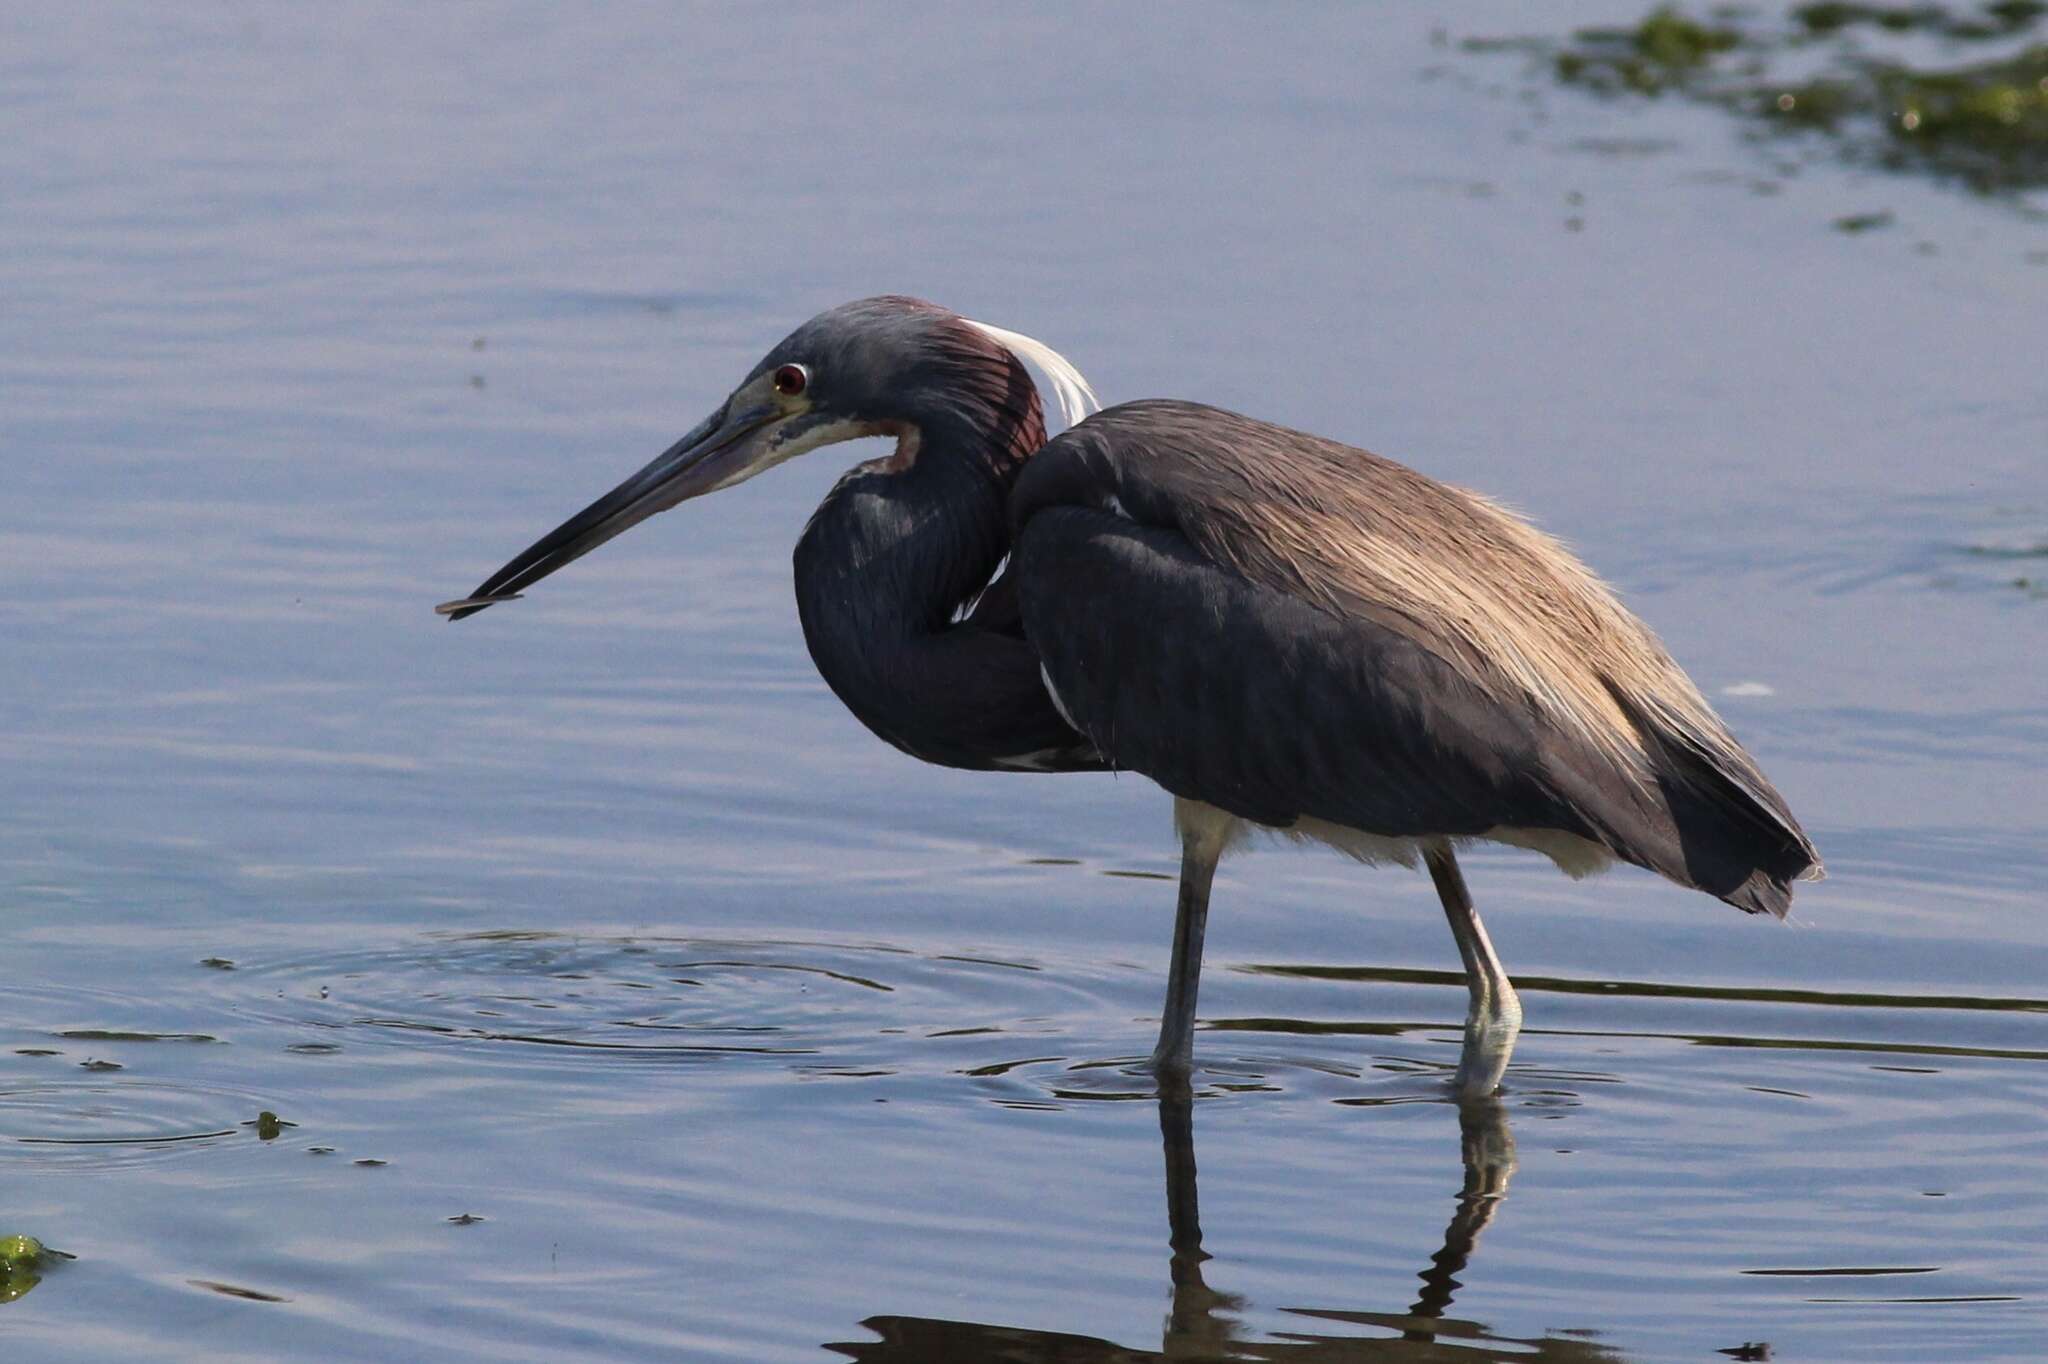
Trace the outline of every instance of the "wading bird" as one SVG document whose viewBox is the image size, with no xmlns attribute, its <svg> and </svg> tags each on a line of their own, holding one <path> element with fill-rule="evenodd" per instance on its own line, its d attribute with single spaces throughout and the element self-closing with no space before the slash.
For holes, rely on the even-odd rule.
<svg viewBox="0 0 2048 1364">
<path fill-rule="evenodd" d="M 650 516 L 834 441 L 893 436 L 894 451 L 849 470 L 810 519 L 793 555 L 798 611 L 811 656 L 833 691 L 876 735 L 925 762 L 986 771 L 1136 770 L 1173 794 L 1183 865 L 1156 1071 L 1187 1073 L 1210 888 L 1219 858 L 1254 828 L 1326 843 L 1365 861 L 1425 865 L 1440 896 L 1467 973 L 1470 1001 L 1457 1084 L 1463 1094 L 1491 1092 L 1505 1067 L 1522 1011 L 1468 893 L 1453 849 L 1475 839 L 1535 849 L 1576 878 L 1622 859 L 1751 912 L 1786 913 L 1794 880 L 1819 875 L 1818 855 L 1783 800 L 1653 635 L 1559 544 L 1490 501 L 1356 448 L 1187 401 L 1138 401 L 1088 415 L 1094 396 L 1073 366 L 1043 344 L 915 299 L 883 296 L 825 311 L 773 348 L 709 418 L 651 463 L 506 564 L 466 599 L 436 608 L 456 620 L 510 597 Z M 1044 371 L 1072 427 L 1048 442 L 1028 360 Z"/>
</svg>

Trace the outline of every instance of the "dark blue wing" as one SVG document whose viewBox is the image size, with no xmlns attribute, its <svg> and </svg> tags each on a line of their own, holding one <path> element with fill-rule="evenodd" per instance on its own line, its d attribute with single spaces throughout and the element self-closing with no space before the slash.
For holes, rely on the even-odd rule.
<svg viewBox="0 0 2048 1364">
<path fill-rule="evenodd" d="M 1148 447 L 1141 422 L 1112 413 L 1068 431 L 1033 457 L 1013 494 L 1013 562 L 1024 626 L 1059 703 L 1112 764 L 1144 773 L 1172 792 L 1275 827 L 1310 817 L 1389 837 L 1472 836 L 1500 828 L 1567 833 L 1747 909 L 1782 910 L 1803 860 L 1759 856 L 1767 840 L 1735 804 L 1696 799 L 1689 785 L 1644 781 L 1508 688 L 1493 684 L 1400 601 L 1332 603 L 1246 574 L 1203 553 L 1185 530 L 1186 518 L 1217 515 L 1213 501 L 1194 506 L 1173 461 L 1229 462 L 1277 455 L 1201 438 L 1203 410 L 1175 404 L 1173 449 Z"/>
</svg>

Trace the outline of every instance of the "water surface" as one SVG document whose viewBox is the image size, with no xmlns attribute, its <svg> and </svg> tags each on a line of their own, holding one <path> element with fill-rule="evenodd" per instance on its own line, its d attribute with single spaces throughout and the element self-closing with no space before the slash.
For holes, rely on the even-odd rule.
<svg viewBox="0 0 2048 1364">
<path fill-rule="evenodd" d="M 1781 166 L 1704 107 L 1586 100 L 1458 45 L 1527 26 L 1517 7 L 1357 11 L 911 11 L 352 7 L 321 13 L 21 8 L 0 19 L 0 896 L 0 1234 L 25 1231 L 77 1256 L 0 1295 L 0 1340 L 33 1358 L 1264 1360 L 2032 1359 L 2047 1332 L 2048 1100 L 2048 639 L 2048 272 L 2039 222 L 1946 186 L 1820 162 Z M 826 452 L 636 532 L 512 606 L 452 628 L 429 612 L 687 429 L 787 329 L 822 306 L 882 290 L 918 293 L 1060 345 L 1110 398 L 1186 394 L 1355 441 L 1509 500 L 1573 542 L 1664 635 L 1808 821 L 1833 872 L 1773 926 L 1628 871 L 1580 885 L 1505 849 L 1467 868 L 1530 1018 L 1497 1108 L 1463 1115 L 1444 1096 L 1465 998 L 1427 878 L 1279 850 L 1231 861 L 1219 880 L 1192 1101 L 1164 1103 L 1136 1067 L 1156 1026 L 1176 861 L 1163 797 L 1140 778 L 1001 778 L 920 768 L 866 735 L 815 678 L 790 609 L 787 553 L 812 505 L 859 450 Z M 1577 22 L 1634 23 L 1637 11 L 1589 3 Z"/>
</svg>

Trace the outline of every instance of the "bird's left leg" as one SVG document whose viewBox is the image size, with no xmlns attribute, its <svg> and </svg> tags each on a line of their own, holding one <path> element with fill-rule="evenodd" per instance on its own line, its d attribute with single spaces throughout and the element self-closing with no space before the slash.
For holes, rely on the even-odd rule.
<svg viewBox="0 0 2048 1364">
<path fill-rule="evenodd" d="M 1489 1096 L 1501 1081 L 1520 1028 L 1522 1012 L 1518 997 L 1487 936 L 1450 847 L 1446 843 L 1425 854 L 1425 860 L 1440 897 L 1465 967 L 1470 997 L 1456 1086 L 1461 1099 Z"/>
<path fill-rule="evenodd" d="M 1154 1071 L 1184 1077 L 1191 1068 L 1193 1030 L 1210 892 L 1217 863 L 1241 830 L 1235 817 L 1201 803 L 1177 798 L 1175 808 L 1183 852 L 1171 962 L 1159 1038 L 1149 1064 Z"/>
</svg>

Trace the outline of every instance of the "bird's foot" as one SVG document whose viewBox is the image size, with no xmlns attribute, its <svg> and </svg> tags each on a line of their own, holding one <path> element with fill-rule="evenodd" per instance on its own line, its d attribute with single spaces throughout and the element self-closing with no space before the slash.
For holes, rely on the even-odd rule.
<svg viewBox="0 0 2048 1364">
<path fill-rule="evenodd" d="M 1454 1092 L 1460 1101 L 1489 1098 L 1498 1089 L 1509 1063 L 1520 1030 L 1521 1010 L 1510 996 L 1509 1008 L 1494 1007 L 1483 1014 L 1475 1012 L 1466 1022 L 1458 1067 L 1453 1082 Z"/>
<path fill-rule="evenodd" d="M 1172 1081 L 1185 1085 L 1192 1073 L 1192 1045 L 1187 1040 L 1172 1044 L 1163 1039 L 1146 1061 L 1143 1066 L 1162 1081 Z"/>
</svg>

